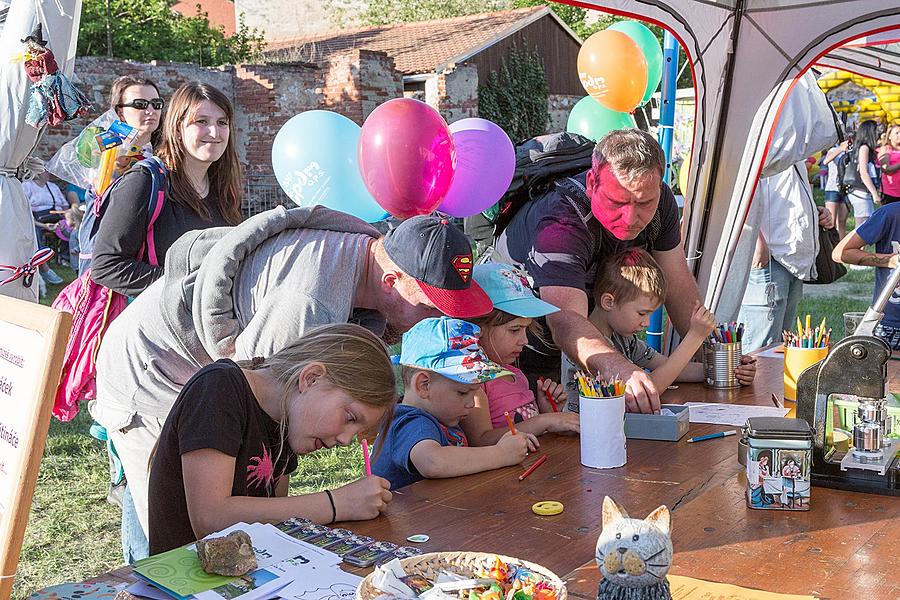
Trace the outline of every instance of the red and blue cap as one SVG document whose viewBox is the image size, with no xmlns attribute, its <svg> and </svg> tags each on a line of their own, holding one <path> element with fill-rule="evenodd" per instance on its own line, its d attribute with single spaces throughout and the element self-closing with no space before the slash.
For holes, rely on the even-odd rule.
<svg viewBox="0 0 900 600">
<path fill-rule="evenodd" d="M 474 260 L 471 241 L 461 230 L 444 218 L 430 215 L 420 215 L 408 219 L 387 233 L 384 239 L 384 247 L 388 256 L 402 271 L 416 280 L 426 297 L 445 315 L 457 318 L 466 318 L 484 315 L 492 311 L 493 305 L 489 297 L 473 279 Z"/>
</svg>

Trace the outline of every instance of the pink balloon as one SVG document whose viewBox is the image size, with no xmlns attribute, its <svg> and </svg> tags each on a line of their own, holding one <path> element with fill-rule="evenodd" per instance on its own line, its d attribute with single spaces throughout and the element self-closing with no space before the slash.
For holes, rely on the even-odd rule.
<svg viewBox="0 0 900 600">
<path fill-rule="evenodd" d="M 482 212 L 497 202 L 508 189 L 515 170 L 515 149 L 507 134 L 496 124 L 488 120 L 477 118 L 468 118 L 452 123 L 449 128 L 457 151 L 457 167 L 448 192 L 437 210 L 456 217 L 467 217 Z"/>
<path fill-rule="evenodd" d="M 393 215 L 402 219 L 433 212 L 441 202 L 449 189 L 456 166 L 456 153 L 452 137 L 446 123 L 437 111 L 421 101 L 405 98 L 397 98 L 380 105 L 368 117 L 363 125 L 358 148 L 359 166 L 366 187 L 381 206 Z"/>
</svg>

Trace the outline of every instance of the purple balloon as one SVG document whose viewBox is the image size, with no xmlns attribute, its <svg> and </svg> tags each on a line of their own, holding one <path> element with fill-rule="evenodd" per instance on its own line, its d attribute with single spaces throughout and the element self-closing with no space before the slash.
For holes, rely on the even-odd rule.
<svg viewBox="0 0 900 600">
<path fill-rule="evenodd" d="M 452 137 L 446 123 L 437 111 L 423 102 L 407 98 L 396 98 L 378 106 L 368 117 L 363 125 L 358 148 L 359 166 L 365 185 L 380 205 L 394 216 L 403 219 L 422 214 L 430 214 L 441 203 L 449 188 L 456 166 L 456 153 Z"/>
<path fill-rule="evenodd" d="M 457 151 L 457 163 L 456 170 L 448 192 L 437 210 L 455 217 L 466 217 L 482 212 L 497 202 L 508 189 L 514 175 L 515 167 L 515 149 L 507 134 L 497 125 L 491 121 L 479 118 L 468 118 L 452 123 L 449 128 Z"/>
</svg>

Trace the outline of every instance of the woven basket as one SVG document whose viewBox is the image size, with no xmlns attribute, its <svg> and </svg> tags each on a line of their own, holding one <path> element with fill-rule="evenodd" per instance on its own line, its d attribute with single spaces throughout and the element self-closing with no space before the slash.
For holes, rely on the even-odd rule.
<svg viewBox="0 0 900 600">
<path fill-rule="evenodd" d="M 518 559 L 492 553 L 470 552 L 435 552 L 402 559 L 400 561 L 407 574 L 420 574 L 430 580 L 435 580 L 441 571 L 447 571 L 468 577 L 473 577 L 477 571 L 491 568 L 498 556 L 504 563 L 524 566 L 542 578 L 557 589 L 557 600 L 567 600 L 567 590 L 561 579 L 548 569 L 539 565 Z M 383 593 L 373 586 L 374 573 L 370 573 L 359 584 L 356 595 L 358 600 L 374 600 Z"/>
</svg>

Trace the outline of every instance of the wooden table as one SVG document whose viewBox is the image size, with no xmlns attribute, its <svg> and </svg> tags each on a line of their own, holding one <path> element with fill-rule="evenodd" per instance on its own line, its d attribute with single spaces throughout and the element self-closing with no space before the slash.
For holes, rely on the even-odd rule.
<svg viewBox="0 0 900 600">
<path fill-rule="evenodd" d="M 629 440 L 627 465 L 618 469 L 600 470 L 580 466 L 578 437 L 550 436 L 539 438 L 548 460 L 522 483 L 516 480 L 523 467 L 517 466 L 455 479 L 423 481 L 398 491 L 384 516 L 370 522 L 343 524 L 356 532 L 400 544 L 411 534 L 426 533 L 432 539 L 421 546 L 424 551 L 465 550 L 498 552 L 536 562 L 564 576 L 574 597 L 595 598 L 599 574 L 592 557 L 601 527 L 601 508 L 604 495 L 614 497 L 632 516 L 641 518 L 663 503 L 672 510 L 675 557 L 671 573 L 772 591 L 851 599 L 900 598 L 900 504 L 897 498 L 813 488 L 811 512 L 754 511 L 745 507 L 743 470 L 737 461 L 737 437 L 698 443 Z M 782 391 L 782 363 L 779 357 L 764 356 L 759 359 L 755 385 L 737 390 L 713 390 L 687 383 L 664 393 L 663 403 L 681 403 L 691 401 L 771 405 L 770 393 Z M 541 517 L 530 512 L 533 502 L 558 499 L 566 506 L 561 516 Z M 690 436 L 722 430 L 720 425 L 691 425 Z M 900 370 L 890 363 L 891 389 L 900 390 Z M 126 568 L 100 577 L 113 582 L 129 576 Z"/>
</svg>

